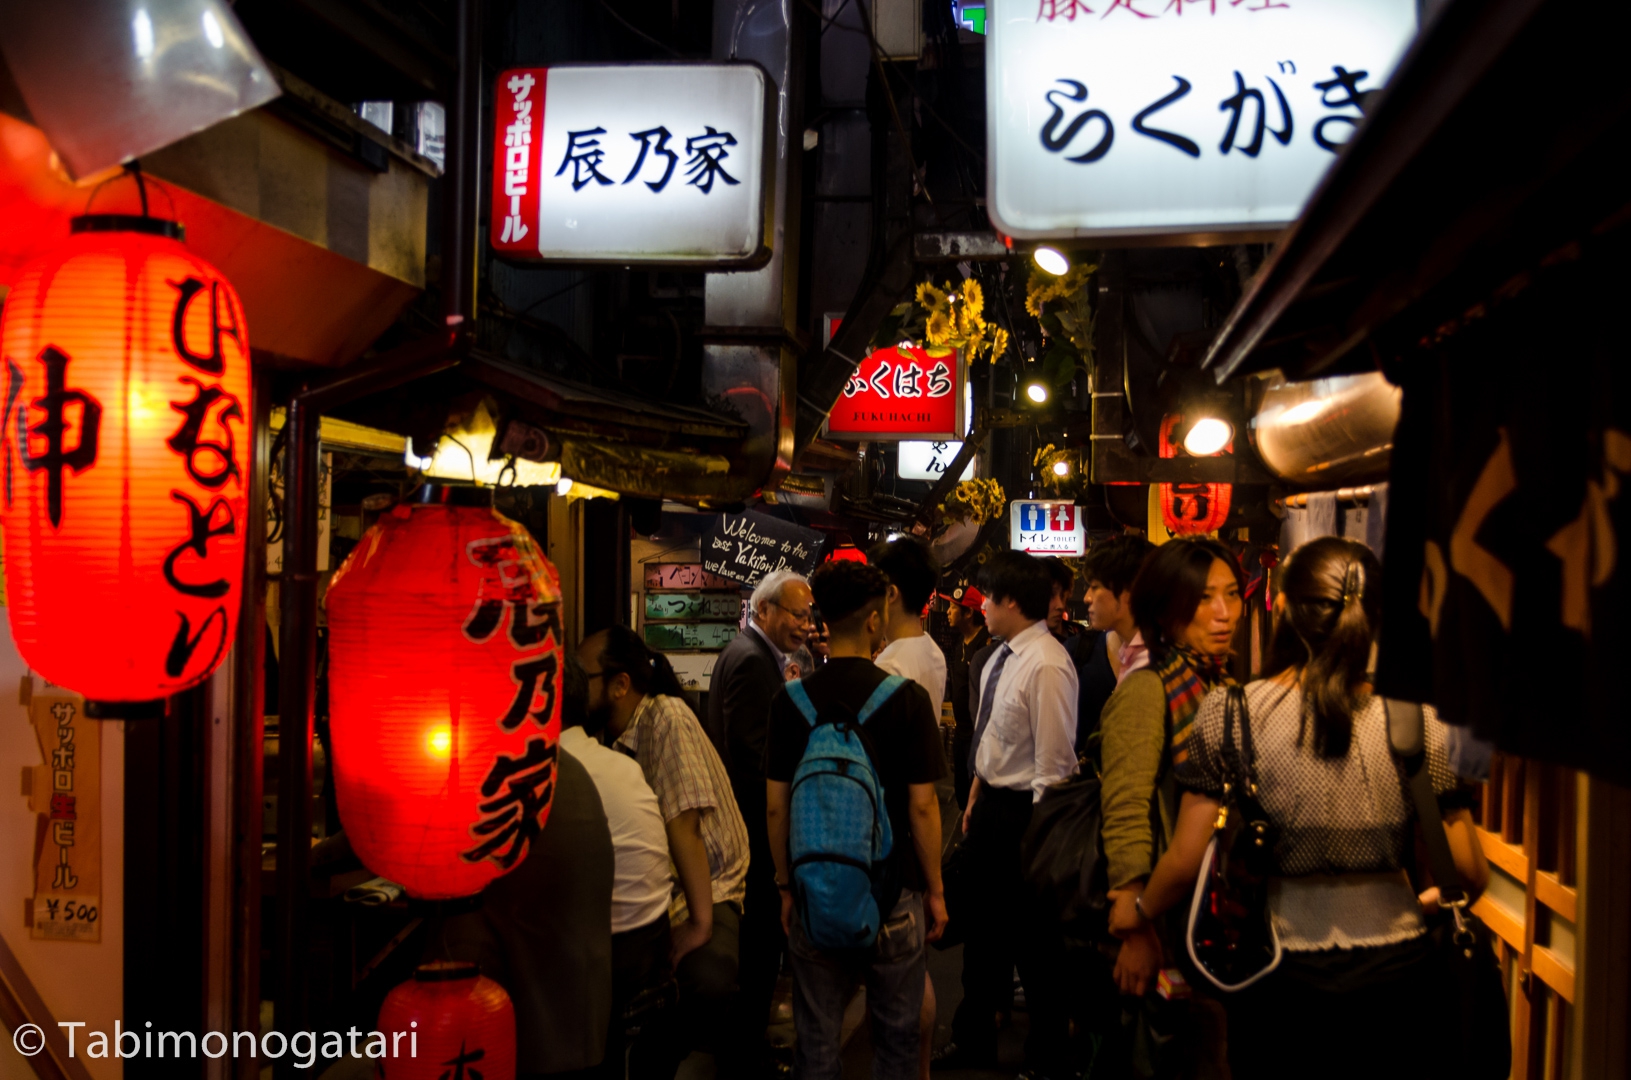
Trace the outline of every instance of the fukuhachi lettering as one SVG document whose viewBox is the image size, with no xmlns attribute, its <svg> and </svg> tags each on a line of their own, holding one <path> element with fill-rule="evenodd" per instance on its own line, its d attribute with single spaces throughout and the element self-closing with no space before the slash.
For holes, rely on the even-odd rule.
<svg viewBox="0 0 1631 1080">
<path fill-rule="evenodd" d="M 833 438 L 902 439 L 953 439 L 963 435 L 963 371 L 958 352 L 939 348 L 932 353 L 913 345 L 873 350 L 861 363 L 848 380 L 829 417 L 827 431 Z"/>
</svg>

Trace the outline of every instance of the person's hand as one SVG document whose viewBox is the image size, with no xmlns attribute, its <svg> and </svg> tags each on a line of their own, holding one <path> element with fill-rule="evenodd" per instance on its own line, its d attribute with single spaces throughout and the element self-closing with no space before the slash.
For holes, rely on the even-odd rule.
<svg viewBox="0 0 1631 1080">
<path fill-rule="evenodd" d="M 937 941 L 943 936 L 949 921 L 945 903 L 943 890 L 926 893 L 924 900 L 924 909 L 929 921 L 925 941 L 932 942 Z"/>
<path fill-rule="evenodd" d="M 1423 910 L 1424 915 L 1430 917 L 1437 914 L 1441 909 L 1441 901 L 1440 892 L 1438 886 L 1433 886 L 1419 894 L 1418 900 Z"/>
<path fill-rule="evenodd" d="M 962 834 L 966 837 L 969 831 L 972 812 L 976 801 L 971 797 L 967 805 L 964 810 L 961 820 L 961 828 Z"/>
<path fill-rule="evenodd" d="M 1162 949 L 1153 927 L 1146 926 L 1123 941 L 1118 954 L 1113 975 L 1119 990 L 1124 995 L 1143 996 L 1155 982 L 1162 965 Z"/>
<path fill-rule="evenodd" d="M 689 953 L 708 943 L 712 935 L 712 926 L 700 926 L 695 918 L 689 918 L 673 930 L 670 956 L 671 964 L 676 966 Z"/>
<path fill-rule="evenodd" d="M 791 936 L 794 911 L 794 898 L 790 889 L 784 888 L 780 890 L 781 912 L 781 924 L 785 935 Z"/>
<path fill-rule="evenodd" d="M 1109 891 L 1108 896 L 1113 903 L 1109 916 L 1108 926 L 1111 934 L 1119 939 L 1126 939 L 1146 924 L 1137 909 L 1138 892 L 1130 888 Z"/>
</svg>

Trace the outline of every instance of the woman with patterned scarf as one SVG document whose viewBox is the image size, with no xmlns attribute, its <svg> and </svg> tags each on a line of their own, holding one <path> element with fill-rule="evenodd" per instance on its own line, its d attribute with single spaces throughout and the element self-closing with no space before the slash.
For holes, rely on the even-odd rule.
<svg viewBox="0 0 1631 1080">
<path fill-rule="evenodd" d="M 1123 994 L 1141 995 L 1153 988 L 1162 963 L 1162 947 L 1154 926 L 1137 916 L 1136 897 L 1174 834 L 1179 794 L 1172 776 L 1174 765 L 1184 762 L 1192 723 L 1209 689 L 1228 683 L 1227 665 L 1235 630 L 1242 613 L 1243 576 L 1234 555 L 1215 539 L 1196 537 L 1170 540 L 1149 556 L 1131 589 L 1133 615 L 1152 656 L 1150 666 L 1126 676 L 1101 713 L 1102 829 L 1112 900 L 1121 919 L 1137 918 L 1142 929 L 1124 940 L 1115 968 L 1115 979 Z"/>
</svg>

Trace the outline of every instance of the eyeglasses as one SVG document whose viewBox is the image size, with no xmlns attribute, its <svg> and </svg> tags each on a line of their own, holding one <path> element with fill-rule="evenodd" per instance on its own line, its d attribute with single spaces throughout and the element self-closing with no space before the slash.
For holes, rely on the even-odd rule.
<svg viewBox="0 0 1631 1080">
<path fill-rule="evenodd" d="M 813 606 L 807 607 L 802 611 L 796 611 L 781 604 L 777 601 L 772 599 L 767 602 L 791 615 L 798 624 L 814 624 L 814 611 Z"/>
</svg>

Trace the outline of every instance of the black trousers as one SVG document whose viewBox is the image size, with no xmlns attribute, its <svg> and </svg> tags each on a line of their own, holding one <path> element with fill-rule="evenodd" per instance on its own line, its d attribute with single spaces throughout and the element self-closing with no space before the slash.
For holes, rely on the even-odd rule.
<svg viewBox="0 0 1631 1080">
<path fill-rule="evenodd" d="M 740 989 L 732 1021 L 733 1033 L 718 1049 L 719 1074 L 727 1080 L 758 1080 L 770 1057 L 766 1036 L 771 1004 L 787 944 L 780 920 L 780 893 L 776 886 L 774 865 L 769 852 L 768 835 L 764 837 L 762 855 L 757 836 L 751 836 L 752 846 L 740 931 L 738 980 Z"/>
<path fill-rule="evenodd" d="M 953 1019 L 954 1041 L 975 1057 L 995 1057 L 997 1034 L 995 1015 L 1009 1006 L 1013 971 L 1018 966 L 1031 1025 L 1025 1048 L 1026 1067 L 1057 1075 L 1064 1064 L 1068 1026 L 1062 983 L 1062 939 L 1055 921 L 1040 916 L 1020 873 L 1019 847 L 1032 811 L 1032 792 L 982 787 L 964 840 L 967 878 L 971 885 L 958 918 L 967 918 L 962 973 L 963 999 Z"/>
<path fill-rule="evenodd" d="M 659 1009 L 644 1016 L 638 1036 L 631 1041 L 625 1035 L 628 1009 L 643 992 L 659 990 L 674 977 L 670 961 L 671 933 L 666 909 L 660 917 L 645 926 L 612 935 L 612 1007 L 605 1058 L 596 1073 L 603 1080 L 622 1080 L 626 1069 L 629 1080 L 672 1080 L 671 1049 L 675 1022 L 674 1009 Z"/>
</svg>

